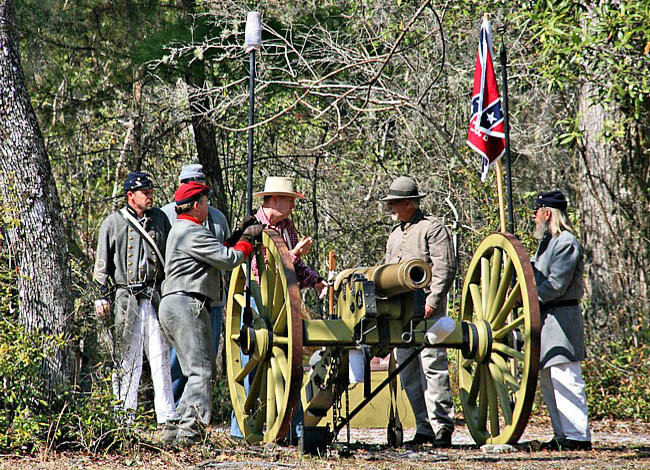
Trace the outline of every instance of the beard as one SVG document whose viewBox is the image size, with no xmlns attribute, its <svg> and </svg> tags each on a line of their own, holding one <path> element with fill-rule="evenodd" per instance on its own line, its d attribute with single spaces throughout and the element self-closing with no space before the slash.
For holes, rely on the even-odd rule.
<svg viewBox="0 0 650 470">
<path fill-rule="evenodd" d="M 393 222 L 397 222 L 399 220 L 397 214 L 393 213 L 391 213 L 390 216 Z"/>
<path fill-rule="evenodd" d="M 533 235 L 535 239 L 539 240 L 543 239 L 545 234 L 547 230 L 547 226 L 545 223 L 536 221 L 536 226 Z"/>
</svg>

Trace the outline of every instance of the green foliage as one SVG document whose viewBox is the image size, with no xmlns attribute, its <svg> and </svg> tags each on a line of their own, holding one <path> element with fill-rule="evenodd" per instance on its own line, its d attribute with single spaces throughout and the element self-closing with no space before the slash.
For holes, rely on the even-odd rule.
<svg viewBox="0 0 650 470">
<path fill-rule="evenodd" d="M 608 351 L 596 357 L 588 359 L 584 365 L 583 372 L 586 385 L 590 417 L 595 419 L 602 418 L 625 418 L 650 421 L 650 348 L 647 343 L 639 346 L 627 346 L 621 342 L 609 345 Z"/>
<path fill-rule="evenodd" d="M 593 99 L 606 105 L 616 103 L 624 106 L 629 119 L 639 120 L 648 114 L 648 101 L 650 97 L 650 31 L 647 26 L 650 22 L 650 6 L 649 2 L 625 1 L 606 1 L 588 6 L 582 2 L 570 1 L 540 0 L 523 6 L 519 13 L 530 22 L 533 42 L 537 49 L 537 66 L 541 74 L 549 80 L 549 87 L 562 91 L 587 83 L 593 84 L 597 95 Z M 616 123 L 611 122 L 613 130 Z"/>
</svg>

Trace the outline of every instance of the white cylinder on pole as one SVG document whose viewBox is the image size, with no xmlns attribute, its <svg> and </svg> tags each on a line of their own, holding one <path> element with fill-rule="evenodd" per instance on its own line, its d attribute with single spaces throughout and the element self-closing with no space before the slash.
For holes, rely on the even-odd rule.
<svg viewBox="0 0 650 470">
<path fill-rule="evenodd" d="M 245 44 L 246 52 L 248 53 L 254 50 L 259 50 L 262 44 L 261 35 L 262 29 L 260 16 L 260 12 L 248 12 L 245 30 Z"/>
<path fill-rule="evenodd" d="M 348 351 L 349 367 L 349 383 L 363 383 L 365 375 L 364 372 L 365 359 L 365 355 L 363 351 L 359 349 L 351 349 Z"/>
<path fill-rule="evenodd" d="M 455 327 L 455 323 L 454 319 L 448 316 L 443 316 L 430 327 L 427 331 L 425 335 L 426 339 L 429 344 L 440 344 L 454 331 Z"/>
</svg>

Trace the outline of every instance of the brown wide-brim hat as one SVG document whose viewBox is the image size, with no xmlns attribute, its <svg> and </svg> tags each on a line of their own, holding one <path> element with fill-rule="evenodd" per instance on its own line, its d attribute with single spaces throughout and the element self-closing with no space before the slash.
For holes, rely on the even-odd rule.
<svg viewBox="0 0 650 470">
<path fill-rule="evenodd" d="M 421 199 L 427 195 L 419 193 L 416 182 L 412 178 L 405 176 L 400 176 L 393 181 L 390 185 L 388 195 L 380 199 L 383 202 L 387 202 L 408 199 Z"/>
<path fill-rule="evenodd" d="M 281 177 L 269 176 L 266 180 L 264 190 L 253 194 L 254 197 L 275 196 L 284 196 L 304 199 L 306 196 L 294 190 L 293 179 L 289 177 Z"/>
</svg>

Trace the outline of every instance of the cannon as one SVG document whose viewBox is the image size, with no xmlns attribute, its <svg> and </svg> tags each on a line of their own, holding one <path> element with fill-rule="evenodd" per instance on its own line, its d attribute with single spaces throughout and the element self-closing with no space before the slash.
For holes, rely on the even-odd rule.
<svg viewBox="0 0 650 470">
<path fill-rule="evenodd" d="M 436 328 L 434 320 L 423 319 L 424 295 L 421 290 L 430 282 L 431 270 L 425 262 L 416 260 L 390 265 L 342 270 L 334 280 L 335 309 L 327 318 L 303 319 L 298 285 L 286 245 L 276 231 L 266 229 L 261 244 L 255 251 L 260 281 L 250 280 L 251 304 L 250 314 L 246 308 L 246 265 L 238 266 L 232 274 L 226 310 L 226 364 L 229 387 L 234 413 L 244 437 L 250 443 L 280 441 L 286 437 L 301 399 L 304 412 L 304 426 L 314 426 L 333 408 L 332 440 L 353 415 L 399 372 L 399 367 L 375 390 L 369 390 L 369 381 L 364 385 L 366 399 L 346 417 L 340 413 L 340 400 L 348 385 L 348 359 L 350 351 L 364 348 L 367 357 L 388 355 L 395 346 L 443 347 L 459 350 L 456 363 L 460 400 L 467 425 L 476 444 L 516 443 L 527 425 L 535 394 L 539 361 L 540 323 L 536 284 L 527 252 L 513 235 L 504 233 L 492 234 L 480 243 L 469 265 L 463 284 L 459 317 L 442 338 L 426 334 Z M 303 348 L 319 349 L 307 374 L 303 370 Z"/>
</svg>

